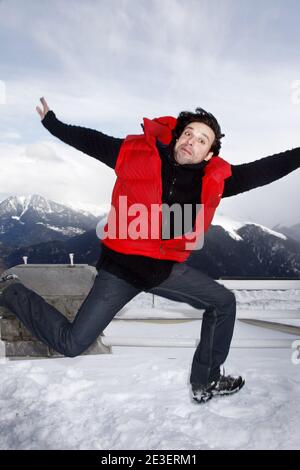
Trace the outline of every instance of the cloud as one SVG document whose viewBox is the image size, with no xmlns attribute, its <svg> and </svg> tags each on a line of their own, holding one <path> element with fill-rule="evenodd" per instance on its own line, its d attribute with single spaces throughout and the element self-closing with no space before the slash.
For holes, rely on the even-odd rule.
<svg viewBox="0 0 300 470">
<path fill-rule="evenodd" d="M 57 155 L 53 148 L 48 144 L 44 142 L 40 142 L 38 143 L 30 144 L 26 146 L 25 151 L 25 156 L 28 157 L 30 163 L 36 164 L 42 162 L 44 163 L 48 161 L 52 164 L 63 163 L 64 159 Z"/>
<path fill-rule="evenodd" d="M 9 140 L 7 141 L 14 140 L 19 140 L 21 139 L 21 135 L 19 133 L 12 131 L 6 131 L 8 132 L 4 132 L 0 133 L 0 141 L 4 141 Z"/>
<path fill-rule="evenodd" d="M 42 127 L 35 109 L 40 96 L 45 96 L 58 118 L 65 122 L 98 129 L 117 138 L 141 131 L 140 124 L 144 116 L 176 115 L 182 110 L 202 106 L 213 112 L 218 118 L 226 135 L 221 155 L 232 163 L 243 163 L 299 145 L 299 128 L 300 106 L 293 105 L 291 98 L 291 83 L 299 78 L 296 50 L 299 44 L 298 29 L 289 27 L 300 7 L 292 0 L 286 3 L 266 0 L 262 3 L 255 0 L 249 4 L 244 0 L 189 0 L 185 2 L 177 0 L 151 0 L 72 1 L 72 9 L 66 0 L 47 2 L 25 1 L 11 0 L 0 3 L 0 44 L 8 43 L 10 47 L 3 50 L 3 80 L 6 85 L 6 102 L 1 107 L 0 137 L 15 164 L 11 179 L 3 182 L 7 188 L 9 183 L 12 191 L 19 187 L 20 157 L 25 167 L 34 162 L 36 176 L 29 176 L 32 187 L 45 188 L 49 194 L 64 196 L 65 191 L 77 200 L 108 201 L 114 177 L 112 170 L 105 168 L 96 179 L 90 169 L 98 163 L 61 144 Z M 290 201 L 299 188 L 294 173 L 272 186 L 260 190 L 264 201 L 269 198 L 275 201 L 271 206 L 265 205 L 254 197 L 255 192 L 225 202 L 232 211 L 244 212 L 276 222 L 280 217 L 295 218 Z M 52 184 L 41 184 L 45 170 Z M 20 141 L 19 147 L 10 147 L 9 142 Z M 81 175 L 96 185 L 82 183 Z M 12 138 L 12 133 L 21 136 L 18 140 Z"/>
<path fill-rule="evenodd" d="M 14 194 L 19 195 L 26 195 L 37 193 L 53 200 L 64 203 L 77 202 L 82 205 L 91 203 L 95 205 L 105 203 L 110 203 L 110 190 L 115 180 L 114 172 L 103 164 L 71 148 L 51 142 L 39 142 L 29 146 L 0 144 L 0 160 L 1 168 L 6 170 L 0 172 L 0 183 L 2 199 Z"/>
</svg>

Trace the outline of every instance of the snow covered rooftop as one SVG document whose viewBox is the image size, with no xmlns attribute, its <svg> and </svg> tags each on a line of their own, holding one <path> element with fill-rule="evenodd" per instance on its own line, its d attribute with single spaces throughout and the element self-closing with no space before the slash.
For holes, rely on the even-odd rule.
<svg viewBox="0 0 300 470">
<path fill-rule="evenodd" d="M 203 449 L 300 449 L 300 410 L 299 401 L 300 379 L 300 364 L 296 365 L 291 361 L 292 349 L 232 349 L 226 363 L 226 373 L 241 374 L 246 378 L 245 387 L 234 396 L 213 399 L 205 405 L 199 405 L 191 399 L 188 384 L 193 349 L 143 348 L 114 348 L 112 355 L 82 356 L 73 358 L 15 361 L 1 360 L 0 369 L 1 378 L 0 387 L 1 412 L 0 421 L 0 449 L 85 449 L 104 450 L 145 449 L 149 450 L 176 449 L 184 450 Z M 139 322 L 140 326 L 128 320 L 116 320 L 109 325 L 104 333 L 127 335 L 129 331 L 142 335 L 162 334 L 161 325 L 150 322 Z M 235 337 L 258 337 L 262 334 L 269 337 L 290 338 L 292 344 L 293 336 L 243 324 L 237 321 Z M 193 332 L 196 338 L 201 326 L 192 321 L 169 325 L 168 333 L 178 337 Z"/>
</svg>

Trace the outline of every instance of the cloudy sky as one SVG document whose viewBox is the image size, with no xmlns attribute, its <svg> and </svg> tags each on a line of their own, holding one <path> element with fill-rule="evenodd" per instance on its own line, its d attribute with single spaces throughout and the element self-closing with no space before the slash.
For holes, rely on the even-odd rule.
<svg viewBox="0 0 300 470">
<path fill-rule="evenodd" d="M 198 105 L 216 114 L 226 135 L 221 156 L 233 164 L 248 162 L 288 149 L 300 146 L 300 104 L 299 33 L 300 5 L 298 0 L 186 0 L 54 0 L 0 0 L 0 201 L 11 195 L 26 195 L 37 193 L 61 203 L 80 205 L 95 209 L 110 202 L 111 191 L 115 179 L 113 170 L 57 140 L 45 130 L 35 109 L 40 97 L 44 96 L 59 119 L 67 123 L 94 128 L 113 136 L 122 137 L 129 133 L 139 133 L 143 116 L 152 118 L 162 115 L 176 115 L 182 110 L 194 110 Z M 244 220 L 250 220 L 270 226 L 280 223 L 291 225 L 300 222 L 299 185 L 300 169 L 276 183 L 223 201 L 218 213 Z"/>
</svg>

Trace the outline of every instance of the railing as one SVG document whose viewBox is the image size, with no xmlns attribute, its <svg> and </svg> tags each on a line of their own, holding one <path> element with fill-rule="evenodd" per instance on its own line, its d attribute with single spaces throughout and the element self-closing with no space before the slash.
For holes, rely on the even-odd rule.
<svg viewBox="0 0 300 470">
<path fill-rule="evenodd" d="M 300 309 L 284 310 L 279 309 L 273 310 L 267 310 L 263 308 L 252 310 L 237 308 L 237 319 L 242 322 L 248 323 L 255 326 L 267 328 L 289 334 L 294 336 L 287 338 L 249 338 L 233 339 L 230 347 L 237 348 L 286 348 L 290 349 L 295 338 L 300 337 L 300 326 L 284 323 L 288 320 L 295 319 L 300 319 Z M 134 320 L 138 321 L 153 320 L 170 320 L 174 321 L 191 320 L 201 320 L 203 315 L 204 310 L 196 309 L 189 306 L 181 307 L 186 304 L 178 303 L 179 307 L 173 308 L 166 310 L 155 307 L 156 299 L 154 295 L 152 298 L 152 308 L 148 309 L 132 308 L 125 308 L 119 313 L 114 321 L 123 320 Z M 101 339 L 106 346 L 157 347 L 194 348 L 197 346 L 199 339 L 189 338 L 178 338 L 128 337 L 106 335 Z M 247 291 L 252 290 L 281 290 L 285 291 L 290 290 L 295 290 L 300 291 L 300 280 L 288 279 L 221 279 L 217 281 L 229 289 L 235 291 L 243 290 Z M 298 350 L 300 351 L 299 341 L 296 341 Z"/>
</svg>

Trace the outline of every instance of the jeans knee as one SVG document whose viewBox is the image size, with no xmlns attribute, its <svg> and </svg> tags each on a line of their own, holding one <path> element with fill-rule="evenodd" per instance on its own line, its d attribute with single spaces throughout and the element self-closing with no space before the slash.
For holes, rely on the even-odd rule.
<svg viewBox="0 0 300 470">
<path fill-rule="evenodd" d="M 81 353 L 79 351 L 71 349 L 66 349 L 65 351 L 64 349 L 63 355 L 66 357 L 73 358 L 79 356 Z"/>
<path fill-rule="evenodd" d="M 78 344 L 73 341 L 72 342 L 64 346 L 62 353 L 65 357 L 68 357 L 73 358 L 82 354 L 89 346 L 78 345 Z"/>
<path fill-rule="evenodd" d="M 223 307 L 231 307 L 235 312 L 236 306 L 236 298 L 233 292 L 227 289 L 225 289 L 223 293 L 222 300 L 221 302 Z"/>
</svg>

